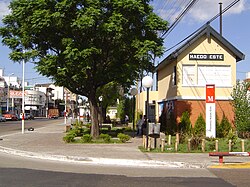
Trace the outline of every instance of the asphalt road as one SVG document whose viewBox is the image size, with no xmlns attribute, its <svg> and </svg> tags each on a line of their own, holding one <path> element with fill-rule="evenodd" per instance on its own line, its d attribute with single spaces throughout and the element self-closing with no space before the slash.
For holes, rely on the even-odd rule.
<svg viewBox="0 0 250 187">
<path fill-rule="evenodd" d="M 18 131 L 21 132 L 22 126 L 22 121 L 7 121 L 5 122 L 0 122 L 0 136 L 3 135 L 18 132 Z M 25 129 L 27 129 L 31 127 L 36 128 L 42 127 L 49 123 L 61 123 L 61 119 L 51 119 L 41 118 L 37 118 L 34 120 L 25 120 Z"/>
<path fill-rule="evenodd" d="M 68 163 L 57 161 L 51 161 L 27 158 L 0 153 L 0 187 L 29 186 L 107 186 L 141 186 L 145 187 L 150 186 L 197 186 L 221 186 L 249 186 L 250 180 L 249 173 L 250 169 L 177 169 L 173 168 L 169 169 L 147 168 L 139 168 L 91 165 L 81 165 L 74 163 Z M 0 135 L 21 131 L 21 121 L 10 121 L 5 123 L 0 123 Z M 42 127 L 50 123 L 61 123 L 61 121 L 44 119 L 38 119 L 30 121 L 25 121 L 25 128 L 33 127 L 35 128 Z"/>
<path fill-rule="evenodd" d="M 101 186 L 104 187 L 108 186 L 115 187 L 120 186 L 151 187 L 158 186 L 156 187 L 165 186 L 181 187 L 185 186 L 192 187 L 200 186 L 215 187 L 217 186 L 222 187 L 235 186 L 219 178 L 218 178 L 205 169 L 154 169 L 122 167 L 117 167 L 85 165 L 46 161 L 30 159 L 0 153 L 0 187 L 11 187 L 58 186 L 62 187 L 67 186 L 93 186 L 97 187 Z"/>
</svg>

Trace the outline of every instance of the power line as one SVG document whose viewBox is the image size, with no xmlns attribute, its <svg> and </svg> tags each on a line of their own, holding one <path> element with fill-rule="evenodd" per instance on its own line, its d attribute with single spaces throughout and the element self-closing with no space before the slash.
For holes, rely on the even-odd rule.
<svg viewBox="0 0 250 187">
<path fill-rule="evenodd" d="M 217 15 L 210 19 L 207 23 L 203 25 L 195 31 L 185 38 L 173 46 L 164 51 L 165 52 L 169 51 L 182 43 L 186 40 L 191 37 L 200 30 L 204 28 L 207 24 L 209 24 L 220 16 L 220 13 L 217 14 Z M 227 7 L 222 10 L 222 14 L 223 14 L 227 11 L 237 3 L 241 0 L 236 0 L 234 1 L 227 6 Z"/>
</svg>

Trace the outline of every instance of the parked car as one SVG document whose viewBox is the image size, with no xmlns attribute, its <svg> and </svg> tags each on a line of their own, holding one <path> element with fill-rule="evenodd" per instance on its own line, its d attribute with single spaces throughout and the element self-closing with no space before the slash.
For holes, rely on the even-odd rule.
<svg viewBox="0 0 250 187">
<path fill-rule="evenodd" d="M 16 115 L 17 114 L 7 113 L 2 115 L 7 119 L 5 120 L 10 120 L 17 121 L 18 119 Z"/>
<path fill-rule="evenodd" d="M 6 118 L 4 116 L 0 115 L 0 122 L 5 122 L 6 120 Z"/>
</svg>

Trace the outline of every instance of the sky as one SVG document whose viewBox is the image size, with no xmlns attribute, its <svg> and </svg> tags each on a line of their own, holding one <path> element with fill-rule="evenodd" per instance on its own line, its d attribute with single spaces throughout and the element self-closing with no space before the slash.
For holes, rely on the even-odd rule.
<svg viewBox="0 0 250 187">
<path fill-rule="evenodd" d="M 249 60 L 250 52 L 250 26 L 249 22 L 250 16 L 250 0 L 241 0 L 224 14 L 223 15 L 223 37 L 225 38 L 238 49 L 245 54 L 245 60 L 241 61 L 237 63 L 236 78 L 242 80 L 246 78 L 246 73 L 250 71 L 250 58 Z M 235 0 L 197 0 L 196 3 L 182 19 L 172 31 L 165 37 L 164 44 L 166 50 L 170 48 L 185 38 L 199 28 L 216 15 L 219 11 L 219 2 L 223 2 L 223 9 Z M 156 13 L 171 24 L 173 23 L 176 18 L 187 4 L 188 0 L 153 0 L 151 3 Z M 5 77 L 13 73 L 21 79 L 22 79 L 22 64 L 15 63 L 8 59 L 10 51 L 6 46 L 4 46 L 0 42 L 0 68 L 4 68 Z M 38 83 L 46 83 L 51 82 L 48 78 L 44 77 L 37 73 L 33 64 L 28 62 L 25 65 L 25 80 L 31 85 Z M 2 21 L 3 16 L 10 13 L 8 7 L 10 0 L 0 0 L 0 26 L 3 26 Z M 219 32 L 219 17 L 211 23 L 212 27 Z M 162 57 L 157 59 L 157 63 L 160 63 L 172 51 L 167 51 Z"/>
</svg>

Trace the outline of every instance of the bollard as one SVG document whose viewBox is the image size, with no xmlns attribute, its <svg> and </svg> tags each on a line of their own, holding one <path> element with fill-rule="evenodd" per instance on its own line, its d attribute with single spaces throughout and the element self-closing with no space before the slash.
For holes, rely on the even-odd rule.
<svg viewBox="0 0 250 187">
<path fill-rule="evenodd" d="M 232 140 L 229 140 L 229 152 L 231 152 L 232 148 Z"/>
<path fill-rule="evenodd" d="M 175 150 L 177 153 L 178 149 L 178 142 L 176 140 L 175 145 Z"/>
<path fill-rule="evenodd" d="M 215 140 L 215 147 L 217 153 L 219 149 L 218 146 L 218 140 Z"/>
<path fill-rule="evenodd" d="M 202 152 L 205 152 L 205 139 L 202 139 Z"/>
<path fill-rule="evenodd" d="M 147 149 L 146 148 L 146 136 L 144 134 L 142 139 L 143 141 L 143 148 Z"/>
<path fill-rule="evenodd" d="M 192 151 L 191 150 L 191 139 L 188 139 L 188 152 Z"/>
<path fill-rule="evenodd" d="M 164 152 L 165 144 L 165 139 L 161 139 L 161 151 Z"/>
<path fill-rule="evenodd" d="M 168 138 L 168 145 L 171 146 L 171 135 L 169 135 Z"/>
<path fill-rule="evenodd" d="M 245 148 L 244 141 L 242 138 L 241 142 L 242 148 L 242 152 L 245 152 Z"/>
<path fill-rule="evenodd" d="M 151 147 L 151 137 L 149 137 L 148 140 L 148 146 L 147 151 L 150 151 Z"/>
<path fill-rule="evenodd" d="M 179 133 L 176 133 L 176 141 L 178 145 L 179 143 Z"/>
</svg>

